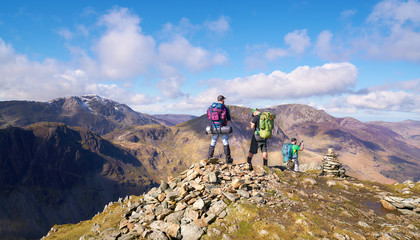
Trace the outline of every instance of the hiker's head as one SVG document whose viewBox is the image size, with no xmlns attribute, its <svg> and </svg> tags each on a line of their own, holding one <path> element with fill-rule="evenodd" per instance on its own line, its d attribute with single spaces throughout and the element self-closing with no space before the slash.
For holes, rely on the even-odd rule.
<svg viewBox="0 0 420 240">
<path fill-rule="evenodd" d="M 219 95 L 217 98 L 218 102 L 223 103 L 224 103 L 225 98 L 226 99 L 223 95 Z"/>
<path fill-rule="evenodd" d="M 258 108 L 254 108 L 253 110 L 252 108 L 252 116 L 255 116 L 259 114 L 260 112 Z"/>
<path fill-rule="evenodd" d="M 296 138 L 292 138 L 291 141 L 291 143 L 296 144 L 297 143 L 297 139 Z"/>
</svg>

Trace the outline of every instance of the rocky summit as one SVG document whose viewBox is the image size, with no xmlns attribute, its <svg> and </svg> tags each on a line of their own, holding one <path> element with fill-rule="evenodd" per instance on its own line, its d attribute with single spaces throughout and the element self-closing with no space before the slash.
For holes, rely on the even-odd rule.
<svg viewBox="0 0 420 240">
<path fill-rule="evenodd" d="M 86 240 L 103 239 L 121 240 L 136 239 L 315 239 L 420 239 L 420 183 L 409 181 L 402 184 L 385 185 L 374 182 L 360 181 L 350 177 L 339 177 L 332 175 L 322 176 L 320 171 L 298 173 L 280 168 L 254 166 L 252 172 L 248 164 L 233 165 L 220 162 L 216 158 L 210 161 L 203 160 L 193 165 L 178 176 L 162 183 L 141 196 L 130 196 L 108 204 L 103 211 L 90 220 L 70 225 L 54 226 L 43 239 L 82 239 Z"/>
</svg>

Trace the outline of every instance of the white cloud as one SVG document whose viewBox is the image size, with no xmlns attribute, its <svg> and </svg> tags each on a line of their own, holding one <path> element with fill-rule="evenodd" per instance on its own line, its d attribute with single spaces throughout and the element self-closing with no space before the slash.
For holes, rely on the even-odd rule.
<svg viewBox="0 0 420 240">
<path fill-rule="evenodd" d="M 77 31 L 79 32 L 84 36 L 89 36 L 89 32 L 88 28 L 84 25 L 78 25 L 77 27 Z"/>
<path fill-rule="evenodd" d="M 420 2 L 412 0 L 407 1 L 391 0 L 386 0 L 377 4 L 367 20 L 370 34 L 364 37 L 359 43 L 369 56 L 380 59 L 420 61 Z"/>
<path fill-rule="evenodd" d="M 416 80 L 403 81 L 395 84 L 393 85 L 397 88 L 400 88 L 409 91 L 413 91 L 419 93 L 420 91 L 420 79 L 414 79 Z"/>
<path fill-rule="evenodd" d="M 420 3 L 415 0 L 402 1 L 398 0 L 384 0 L 376 5 L 373 10 L 368 19 L 368 21 L 375 22 L 375 23 L 380 22 L 383 24 L 393 25 L 396 24 L 403 24 L 408 21 L 412 21 L 414 23 L 420 23 Z"/>
<path fill-rule="evenodd" d="M 189 19 L 184 17 L 179 21 L 178 25 L 175 25 L 171 23 L 166 23 L 163 27 L 162 32 L 164 36 L 169 37 L 177 36 L 178 35 L 185 36 L 195 32 L 201 29 L 202 28 L 199 24 L 195 24 L 191 23 Z"/>
<path fill-rule="evenodd" d="M 31 100 L 46 101 L 60 97 L 69 96 L 75 96 L 89 94 L 96 94 L 110 98 L 125 103 L 148 104 L 152 103 L 155 98 L 135 93 L 114 83 L 106 84 L 93 81 L 83 69 L 70 69 L 62 63 L 52 59 L 47 59 L 42 62 L 30 61 L 26 55 L 20 55 L 15 53 L 13 48 L 0 39 L 0 99 L 17 100 Z"/>
<path fill-rule="evenodd" d="M 315 47 L 317 53 L 320 57 L 325 58 L 329 58 L 330 54 L 331 56 L 333 52 L 331 44 L 331 40 L 333 36 L 333 35 L 330 31 L 324 30 L 326 31 L 322 31 L 318 36 L 317 41 Z"/>
<path fill-rule="evenodd" d="M 273 61 L 279 58 L 284 57 L 288 55 L 288 51 L 280 48 L 269 48 L 265 53 L 265 58 L 270 61 Z"/>
<path fill-rule="evenodd" d="M 394 111 L 420 112 L 420 96 L 409 93 L 402 91 L 379 91 L 377 92 L 371 92 L 367 94 L 363 95 L 350 95 L 345 98 L 346 103 L 350 105 L 358 108 L 379 110 Z"/>
<path fill-rule="evenodd" d="M 185 76 L 175 68 L 167 65 L 163 65 L 162 67 L 161 65 L 162 78 L 157 84 L 157 88 L 167 97 L 171 98 L 172 99 L 180 97 L 184 95 L 180 90 L 180 89 L 182 85 L 185 80 Z"/>
<path fill-rule="evenodd" d="M 7 44 L 0 38 L 0 66 L 4 65 L 10 62 L 15 60 L 17 57 L 17 56 L 15 57 L 14 49 L 13 49 L 11 45 Z"/>
<path fill-rule="evenodd" d="M 67 40 L 69 40 L 73 38 L 73 33 L 67 28 L 63 28 L 59 30 L 58 33 L 60 36 Z"/>
<path fill-rule="evenodd" d="M 420 97 L 418 93 L 420 90 L 420 79 L 414 79 L 416 80 L 402 81 L 395 83 L 373 86 L 368 89 L 365 89 L 357 94 L 351 94 L 333 98 L 328 100 L 328 103 L 324 105 L 319 105 L 318 108 L 324 109 L 329 113 L 352 114 L 358 114 L 364 112 L 368 114 L 386 114 L 393 113 L 398 115 L 404 113 L 412 115 L 405 115 L 409 118 L 413 118 L 412 113 L 420 113 Z"/>
<path fill-rule="evenodd" d="M 216 20 L 211 21 L 209 20 L 204 22 L 200 24 L 193 24 L 189 19 L 184 17 L 180 20 L 178 24 L 174 24 L 169 22 L 164 25 L 162 31 L 162 35 L 166 37 L 171 37 L 180 35 L 185 37 L 189 35 L 194 35 L 192 34 L 197 33 L 201 30 L 207 30 L 217 34 L 221 35 L 225 33 L 231 29 L 229 23 L 230 19 L 226 16 L 221 16 Z"/>
<path fill-rule="evenodd" d="M 126 79 L 131 80 L 140 75 L 144 75 L 156 70 L 161 79 L 156 85 L 166 97 L 175 98 L 184 96 L 180 89 L 185 79 L 184 75 L 179 68 L 188 71 L 198 72 L 206 70 L 216 65 L 224 64 L 227 60 L 227 55 L 222 52 L 211 52 L 199 46 L 194 46 L 186 39 L 178 34 L 174 34 L 169 41 L 156 44 L 153 37 L 144 35 L 141 31 L 140 25 L 140 19 L 136 15 L 132 14 L 125 8 L 114 8 L 111 12 L 101 18 L 100 23 L 107 27 L 107 31 L 93 48 L 97 54 L 97 59 L 93 59 L 86 56 L 81 58 L 81 62 L 91 76 L 95 76 L 95 72 L 99 70 L 106 79 L 118 80 L 122 80 Z M 174 26 L 166 23 L 164 31 L 168 32 L 182 32 L 182 29 L 193 29 L 197 27 L 193 25 L 185 18 L 180 21 L 180 26 Z"/>
<path fill-rule="evenodd" d="M 343 17 L 350 17 L 356 14 L 357 12 L 357 10 L 349 9 L 350 10 L 346 10 L 340 13 L 342 14 L 339 14 Z"/>
<path fill-rule="evenodd" d="M 380 85 L 370 87 L 369 89 L 371 92 L 378 91 L 382 91 L 387 90 L 385 91 L 394 90 L 403 90 L 408 92 L 412 92 L 416 93 L 420 92 L 420 79 L 413 79 L 415 80 L 402 81 L 398 81 L 398 82 Z"/>
<path fill-rule="evenodd" d="M 170 42 L 160 44 L 158 48 L 159 59 L 169 64 L 174 64 L 179 66 L 183 66 L 192 71 L 201 71 L 209 68 L 215 65 L 219 65 L 224 63 L 228 60 L 224 53 L 212 53 L 200 47 L 194 46 L 182 36 L 177 36 Z"/>
<path fill-rule="evenodd" d="M 367 53 L 371 56 L 377 58 L 384 59 L 399 60 L 420 61 L 420 32 L 398 26 L 394 26 L 391 30 L 391 33 L 387 36 L 383 36 L 375 38 L 373 42 L 372 39 L 368 39 L 365 43 L 367 48 Z"/>
<path fill-rule="evenodd" d="M 183 112 L 198 113 L 204 112 L 210 103 L 216 101 L 216 97 L 221 94 L 227 97 L 227 104 L 240 105 L 249 106 L 250 103 L 254 104 L 275 105 L 279 104 L 278 100 L 291 99 L 302 99 L 314 96 L 325 96 L 338 95 L 348 92 L 355 84 L 357 77 L 357 70 L 355 66 L 349 63 L 332 63 L 317 67 L 311 67 L 305 66 L 299 67 L 289 73 L 285 73 L 280 71 L 275 71 L 268 75 L 262 73 L 250 76 L 232 79 L 228 80 L 214 79 L 208 82 L 209 88 L 194 96 L 184 95 L 182 100 L 167 106 L 168 111 L 175 110 L 182 110 Z"/>
<path fill-rule="evenodd" d="M 290 73 L 286 73 L 279 71 L 275 71 L 268 75 L 262 73 L 246 77 L 229 80 L 221 82 L 220 88 L 228 93 L 242 98 L 263 99 L 294 99 L 313 96 L 329 95 L 333 95 L 346 92 L 356 83 L 358 71 L 356 67 L 349 63 L 332 63 L 317 67 L 313 67 L 305 66 L 299 67 Z"/>
<path fill-rule="evenodd" d="M 60 93 L 65 94 L 68 87 L 71 83 L 71 79 L 67 79 L 60 76 L 64 71 L 62 66 L 52 59 L 47 59 L 43 62 L 32 62 L 24 55 L 15 54 L 14 50 L 11 46 L 6 44 L 1 38 L 0 40 L 0 86 L 0 98 L 3 99 L 37 99 L 35 100 L 45 99 L 45 96 L 51 95 L 50 91 L 57 91 Z"/>
<path fill-rule="evenodd" d="M 134 78 L 140 74 L 145 73 L 149 70 L 149 66 L 153 63 L 155 55 L 154 51 L 155 47 L 155 42 L 152 37 L 143 35 L 139 26 L 140 20 L 137 16 L 132 14 L 125 8 L 115 8 L 101 18 L 100 23 L 106 26 L 107 31 L 93 48 L 98 56 L 97 62 L 99 70 L 103 76 L 110 79 L 121 80 Z"/>
<path fill-rule="evenodd" d="M 148 105 L 154 103 L 159 100 L 155 97 L 146 95 L 145 94 L 135 93 L 125 88 L 121 87 L 116 84 L 91 83 L 85 86 L 85 94 L 94 94 L 102 96 L 106 96 L 106 97 L 121 103 L 127 104 L 144 105 Z"/>
<path fill-rule="evenodd" d="M 197 95 L 198 96 L 193 97 L 186 95 L 184 97 L 180 102 L 174 103 L 168 105 L 167 108 L 169 111 L 173 110 L 186 112 L 190 111 L 191 112 L 205 112 L 205 110 L 211 103 L 216 101 L 217 96 L 221 94 L 226 96 L 225 92 L 223 91 L 219 91 L 218 89 L 214 88 L 209 88 L 202 92 Z M 230 104 L 231 103 L 233 102 L 229 100 Z"/>
<path fill-rule="evenodd" d="M 286 44 L 290 45 L 290 50 L 298 54 L 303 54 L 305 51 L 310 45 L 310 39 L 308 35 L 307 36 L 307 31 L 308 30 L 305 29 L 301 30 L 296 30 L 293 32 L 287 34 L 284 39 L 285 39 Z"/>
<path fill-rule="evenodd" d="M 287 34 L 284 38 L 285 43 L 288 45 L 288 49 L 278 48 L 268 48 L 263 55 L 264 58 L 269 61 L 274 61 L 280 58 L 288 56 L 298 55 L 302 55 L 310 45 L 311 43 L 310 38 L 307 34 L 307 30 L 305 29 L 301 29 L 303 30 L 296 30 Z M 255 59 L 255 55 L 254 57 L 250 57 Z M 254 61 L 256 60 L 251 60 Z"/>
<path fill-rule="evenodd" d="M 90 52 L 78 46 L 66 44 L 77 64 L 72 66 L 53 59 L 47 59 L 41 62 L 29 60 L 26 55 L 16 54 L 12 46 L 7 44 L 0 38 L 0 99 L 41 100 L 45 101 L 59 97 L 73 95 L 96 94 L 129 104 L 136 104 L 137 107 L 161 103 L 166 100 L 156 96 L 151 96 L 147 93 L 134 93 L 132 89 L 133 81 L 140 78 L 160 77 L 160 82 L 152 82 L 163 94 L 173 102 L 173 98 L 187 97 L 180 90 L 185 80 L 184 73 L 190 71 L 202 71 L 226 62 L 228 56 L 223 52 L 212 52 L 200 46 L 196 46 L 183 37 L 178 35 L 169 41 L 162 40 L 158 45 L 153 37 L 144 35 L 140 26 L 140 18 L 125 8 L 116 7 L 100 18 L 97 26 L 105 27 L 105 31 L 91 47 L 94 56 L 89 55 Z M 60 33 L 63 37 L 70 38 L 76 35 L 83 36 L 89 36 L 89 31 L 84 25 L 78 25 L 73 33 L 64 27 Z"/>
<path fill-rule="evenodd" d="M 332 43 L 334 35 L 329 31 L 328 30 L 324 30 L 318 35 L 314 50 L 321 58 L 326 59 L 332 61 L 340 61 L 348 59 L 351 54 L 351 50 L 350 49 L 346 49 L 343 47 L 337 44 L 337 42 Z"/>
<path fill-rule="evenodd" d="M 357 27 L 350 27 L 345 31 L 334 33 L 328 30 L 324 30 L 319 34 L 314 50 L 320 57 L 332 61 L 348 61 L 349 57 L 356 54 L 361 53 L 371 58 L 382 60 L 404 60 L 420 62 L 420 2 L 416 0 L 410 0 L 406 1 L 398 0 L 384 0 L 375 5 L 371 13 L 363 24 Z M 355 13 L 351 9 L 341 13 L 341 17 L 347 17 Z"/>
<path fill-rule="evenodd" d="M 228 31 L 230 27 L 229 24 L 229 18 L 225 16 L 221 16 L 218 20 L 212 21 L 208 21 L 203 24 L 208 27 L 208 29 L 219 34 L 222 34 Z"/>
</svg>

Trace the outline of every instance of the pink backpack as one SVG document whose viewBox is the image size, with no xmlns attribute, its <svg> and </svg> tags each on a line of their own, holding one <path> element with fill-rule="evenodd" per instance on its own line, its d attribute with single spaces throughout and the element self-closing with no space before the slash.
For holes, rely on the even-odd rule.
<svg viewBox="0 0 420 240">
<path fill-rule="evenodd" d="M 227 114 L 227 110 L 224 104 L 218 103 L 214 103 L 208 108 L 207 113 L 208 118 L 214 126 L 215 127 L 225 126 L 226 124 Z"/>
</svg>

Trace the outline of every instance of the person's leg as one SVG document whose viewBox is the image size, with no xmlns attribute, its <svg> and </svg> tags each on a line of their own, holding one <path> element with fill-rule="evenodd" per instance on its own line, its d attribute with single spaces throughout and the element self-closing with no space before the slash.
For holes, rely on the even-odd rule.
<svg viewBox="0 0 420 240">
<path fill-rule="evenodd" d="M 224 147 L 224 151 L 226 158 L 226 163 L 230 164 L 233 163 L 233 159 L 231 157 L 231 152 L 228 140 L 228 134 L 222 134 L 221 136 Z"/>
<path fill-rule="evenodd" d="M 218 140 L 219 135 L 217 134 L 213 134 L 212 137 L 212 139 L 210 144 L 208 153 L 208 157 L 207 157 L 208 159 L 213 158 L 215 148 L 217 140 Z"/>
<path fill-rule="evenodd" d="M 294 161 L 292 159 L 288 159 L 286 163 L 287 169 L 289 170 L 293 170 L 294 168 Z"/>
<path fill-rule="evenodd" d="M 229 140 L 228 142 L 229 135 L 227 134 L 221 134 L 222 142 L 224 146 L 229 145 Z"/>
<path fill-rule="evenodd" d="M 247 158 L 247 162 L 250 166 L 252 171 L 252 159 L 253 155 L 257 153 L 258 149 L 258 144 L 255 138 L 255 136 L 254 134 L 251 140 L 250 149 L 249 154 Z"/>
<path fill-rule="evenodd" d="M 262 140 L 264 141 L 259 142 L 261 150 L 263 157 L 263 164 L 264 166 L 268 166 L 268 159 L 267 144 L 266 140 Z"/>
<path fill-rule="evenodd" d="M 216 146 L 216 143 L 219 137 L 219 134 L 214 134 L 213 133 L 212 138 L 210 145 L 212 146 Z"/>
<path fill-rule="evenodd" d="M 247 163 L 251 164 L 253 155 L 255 155 L 253 153 L 249 152 L 249 154 L 247 158 Z"/>
<path fill-rule="evenodd" d="M 208 152 L 207 159 L 209 159 L 213 158 L 215 147 L 215 146 L 210 145 L 209 148 Z"/>
<path fill-rule="evenodd" d="M 293 159 L 294 166 L 294 170 L 295 172 L 299 172 L 300 170 L 299 166 L 299 162 L 298 159 Z"/>
<path fill-rule="evenodd" d="M 264 166 L 268 166 L 268 153 L 267 152 L 263 152 L 263 164 Z"/>
</svg>

